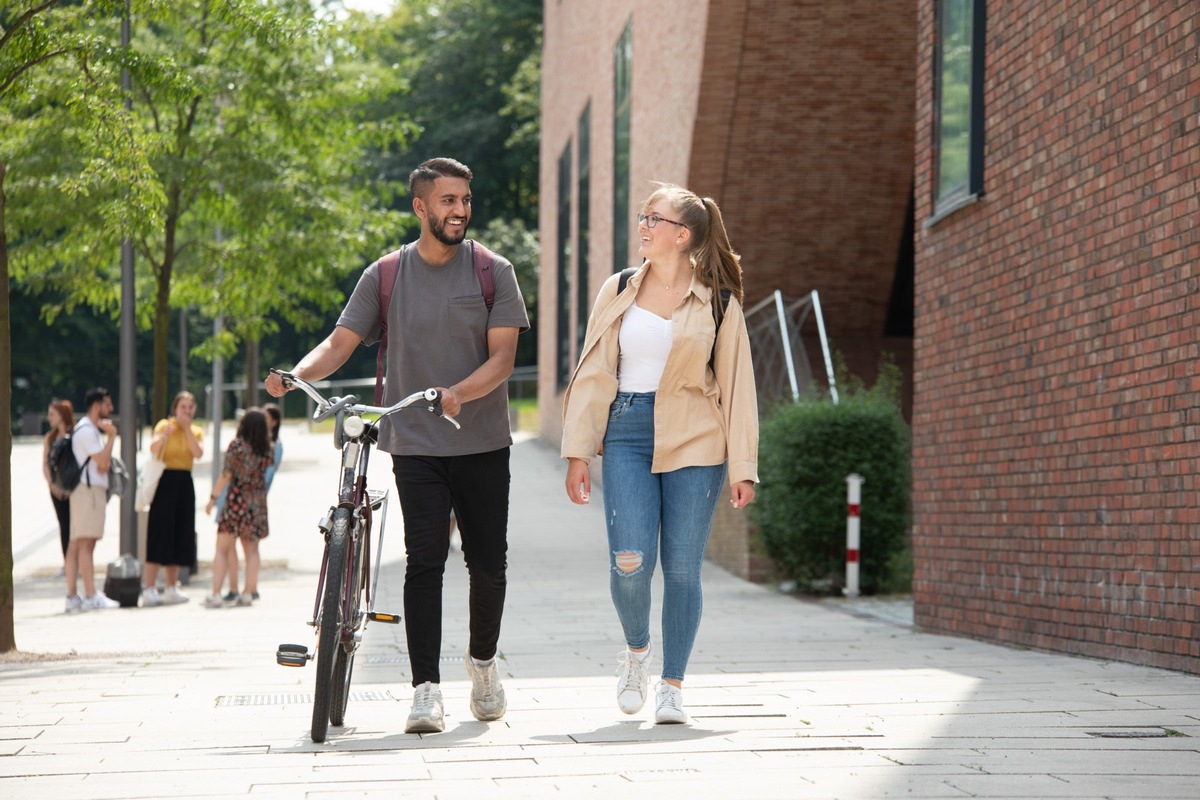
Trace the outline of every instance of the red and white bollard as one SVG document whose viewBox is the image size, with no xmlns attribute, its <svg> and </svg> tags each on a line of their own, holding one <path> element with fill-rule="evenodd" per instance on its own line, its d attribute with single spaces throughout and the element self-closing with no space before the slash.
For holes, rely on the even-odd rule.
<svg viewBox="0 0 1200 800">
<path fill-rule="evenodd" d="M 847 546 L 846 585 L 843 590 L 844 594 L 851 599 L 860 596 L 859 583 L 860 514 L 861 487 L 865 480 L 862 476 L 852 472 L 846 479 L 848 486 Z"/>
</svg>

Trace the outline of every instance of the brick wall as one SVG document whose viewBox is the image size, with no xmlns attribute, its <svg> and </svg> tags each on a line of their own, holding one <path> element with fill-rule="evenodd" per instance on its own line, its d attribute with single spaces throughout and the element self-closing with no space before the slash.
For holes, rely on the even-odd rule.
<svg viewBox="0 0 1200 800">
<path fill-rule="evenodd" d="M 1200 12 L 1194 2 L 1168 1 L 1033 0 L 1022 4 L 988 4 L 985 180 L 981 201 L 923 228 L 932 211 L 932 171 L 934 2 L 920 0 L 916 148 L 916 314 L 913 472 L 916 622 L 924 629 L 1200 673 L 1200 576 L 1195 569 L 1200 412 L 1197 408 L 1200 289 L 1200 185 Z"/>
</svg>

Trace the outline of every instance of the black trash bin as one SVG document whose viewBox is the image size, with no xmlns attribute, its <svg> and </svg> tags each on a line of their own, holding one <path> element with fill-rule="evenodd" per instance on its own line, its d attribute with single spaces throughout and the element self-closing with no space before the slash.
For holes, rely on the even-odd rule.
<svg viewBox="0 0 1200 800">
<path fill-rule="evenodd" d="M 125 554 L 108 564 L 104 588 L 105 595 L 125 608 L 138 606 L 141 589 L 142 572 L 140 563 L 131 554 Z"/>
</svg>

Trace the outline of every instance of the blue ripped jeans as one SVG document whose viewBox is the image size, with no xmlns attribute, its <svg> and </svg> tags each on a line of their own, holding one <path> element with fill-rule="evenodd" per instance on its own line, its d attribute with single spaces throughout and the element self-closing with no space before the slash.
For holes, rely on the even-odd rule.
<svg viewBox="0 0 1200 800">
<path fill-rule="evenodd" d="M 610 408 L 602 461 L 603 493 L 610 553 L 610 591 L 629 648 L 642 649 L 650 642 L 651 579 L 661 552 L 664 593 L 662 605 L 663 679 L 683 680 L 702 612 L 701 568 L 718 499 L 726 473 L 725 465 L 686 467 L 666 473 L 651 473 L 654 444 L 654 393 L 619 393 Z"/>
</svg>

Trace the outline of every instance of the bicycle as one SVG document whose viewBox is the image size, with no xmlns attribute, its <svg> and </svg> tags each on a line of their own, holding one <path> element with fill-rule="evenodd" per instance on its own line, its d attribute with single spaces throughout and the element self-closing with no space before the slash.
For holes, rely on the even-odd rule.
<svg viewBox="0 0 1200 800">
<path fill-rule="evenodd" d="M 316 654 L 310 654 L 306 645 L 280 643 L 276 655 L 278 665 L 301 668 L 316 657 L 316 675 L 311 733 L 313 743 L 325 742 L 329 724 L 340 728 L 344 723 L 355 654 L 368 621 L 398 624 L 401 616 L 374 610 L 389 492 L 367 489 L 367 470 L 371 448 L 378 443 L 378 424 L 386 417 L 424 400 L 428 409 L 459 428 L 459 422 L 442 414 L 440 393 L 432 388 L 417 392 L 387 408 L 360 404 L 355 395 L 325 398 L 314 385 L 292 374 L 273 368 L 269 371 L 280 376 L 285 386 L 301 388 L 315 403 L 314 422 L 335 418 L 334 443 L 340 454 L 338 501 L 317 524 L 325 543 L 311 625 L 317 634 Z M 368 587 L 367 577 L 371 574 L 370 554 L 374 515 L 380 514 L 374 573 Z M 363 414 L 378 415 L 372 422 L 365 419 Z"/>
</svg>

